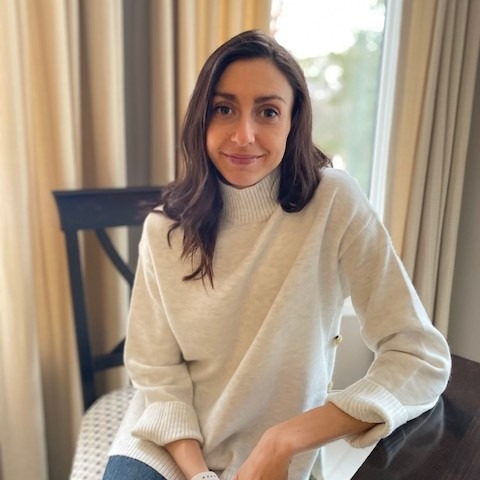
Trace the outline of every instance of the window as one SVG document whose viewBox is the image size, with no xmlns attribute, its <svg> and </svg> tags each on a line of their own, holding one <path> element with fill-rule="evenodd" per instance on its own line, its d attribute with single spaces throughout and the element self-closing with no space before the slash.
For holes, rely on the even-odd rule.
<svg viewBox="0 0 480 480">
<path fill-rule="evenodd" d="M 313 111 L 313 140 L 333 161 L 335 167 L 345 168 L 355 177 L 382 218 L 385 184 L 392 115 L 402 2 L 383 0 L 272 0 L 271 17 L 271 34 L 294 55 L 304 70 L 311 95 Z M 352 304 L 347 301 L 343 315 L 354 316 Z"/>
<path fill-rule="evenodd" d="M 347 169 L 357 180 L 367 196 L 372 192 L 372 174 L 374 165 L 375 137 L 377 126 L 377 109 L 379 101 L 380 79 L 386 10 L 385 0 L 272 0 L 271 19 L 271 34 L 294 55 L 304 70 L 311 96 L 313 111 L 313 140 L 333 161 L 335 167 Z"/>
</svg>

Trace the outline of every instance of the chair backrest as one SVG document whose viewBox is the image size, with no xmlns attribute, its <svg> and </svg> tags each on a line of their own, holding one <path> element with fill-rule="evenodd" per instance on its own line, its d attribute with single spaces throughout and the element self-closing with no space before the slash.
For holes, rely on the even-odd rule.
<svg viewBox="0 0 480 480">
<path fill-rule="evenodd" d="M 79 232 L 89 230 L 94 231 L 101 247 L 116 269 L 132 288 L 135 274 L 118 252 L 107 233 L 106 229 L 113 227 L 132 227 L 141 225 L 149 211 L 160 201 L 161 187 L 149 187 L 151 186 L 104 189 L 67 190 L 57 190 L 53 192 L 57 205 L 62 229 L 65 235 L 72 302 L 82 386 L 83 400 L 85 410 L 97 399 L 98 395 L 95 385 L 95 374 L 100 371 L 122 365 L 124 339 L 109 353 L 93 355 L 89 330 L 89 317 L 86 299 L 84 269 L 80 251 Z"/>
</svg>

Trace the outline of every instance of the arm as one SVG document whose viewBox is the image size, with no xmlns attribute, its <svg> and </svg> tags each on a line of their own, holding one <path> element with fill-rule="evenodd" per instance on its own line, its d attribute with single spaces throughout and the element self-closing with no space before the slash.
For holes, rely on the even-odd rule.
<svg viewBox="0 0 480 480">
<path fill-rule="evenodd" d="M 159 216 L 147 217 L 139 251 L 139 259 L 131 301 L 125 348 L 125 363 L 133 384 L 142 393 L 145 403 L 145 408 L 132 430 L 132 435 L 143 440 L 147 440 L 165 448 L 188 479 L 199 473 L 207 470 L 200 446 L 203 440 L 195 411 L 192 404 L 193 390 L 191 379 L 180 348 L 170 327 L 164 306 L 164 302 L 157 277 L 157 265 L 153 259 L 162 252 L 152 252 L 150 240 L 155 238 L 157 248 L 163 248 L 157 239 L 162 238 L 162 232 L 158 230 Z"/>
<path fill-rule="evenodd" d="M 190 479 L 199 473 L 208 471 L 208 468 L 203 457 L 200 445 L 198 441 L 190 439 L 182 439 L 184 440 L 179 440 L 166 445 L 164 446 L 182 471 L 186 478 Z"/>
<path fill-rule="evenodd" d="M 352 416 L 379 425 L 362 434 L 349 436 L 348 441 L 354 446 L 361 447 L 371 444 L 388 435 L 399 426 L 432 408 L 445 388 L 450 374 L 451 362 L 448 345 L 444 338 L 433 325 L 403 265 L 395 252 L 388 234 L 375 214 L 356 238 L 341 251 L 340 265 L 352 298 L 352 302 L 361 325 L 362 336 L 367 345 L 375 354 L 375 358 L 365 377 L 342 391 L 331 393 L 327 399 Z"/>
<path fill-rule="evenodd" d="M 331 403 L 327 403 L 323 406 L 318 407 L 296 416 L 269 429 L 262 437 L 259 442 L 237 474 L 234 480 L 287 480 L 289 464 L 294 456 L 311 449 L 317 448 L 336 439 L 349 435 L 359 434 L 373 427 L 374 423 L 367 423 L 352 417 Z"/>
</svg>

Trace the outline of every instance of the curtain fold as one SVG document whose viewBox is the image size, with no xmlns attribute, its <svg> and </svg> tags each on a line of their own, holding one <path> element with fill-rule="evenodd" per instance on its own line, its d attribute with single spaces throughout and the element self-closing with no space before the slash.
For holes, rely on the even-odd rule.
<svg viewBox="0 0 480 480">
<path fill-rule="evenodd" d="M 174 3 L 167 1 L 151 3 L 149 40 L 151 44 L 151 84 L 150 95 L 152 108 L 151 119 L 151 155 L 149 167 L 145 171 L 152 184 L 163 185 L 175 179 L 176 171 L 176 139 L 177 135 L 176 92 L 175 67 L 176 59 L 175 48 Z"/>
<path fill-rule="evenodd" d="M 397 97 L 387 190 L 391 193 L 386 200 L 386 222 L 398 250 L 428 312 L 437 328 L 446 336 L 448 329 L 448 320 L 464 175 L 477 63 L 480 49 L 480 31 L 476 21 L 480 16 L 480 2 L 476 0 L 438 0 L 427 2 L 404 1 L 404 25 L 401 42 Z"/>
<path fill-rule="evenodd" d="M 80 18 L 79 27 L 81 51 L 80 59 L 82 163 L 82 187 L 122 187 L 127 185 L 127 164 L 125 106 L 123 4 L 117 0 L 82 0 L 78 5 Z M 98 248 L 97 240 L 91 232 L 84 234 L 84 271 L 87 279 L 85 292 L 89 308 L 90 331 L 93 353 L 102 353 L 112 350 L 124 335 L 128 304 L 128 287 L 110 266 L 110 262 Z M 122 386 L 126 379 L 123 371 L 116 369 L 99 376 L 98 387 L 101 392 Z M 123 256 L 127 257 L 128 243 L 127 231 L 113 229 L 108 234 Z"/>
<path fill-rule="evenodd" d="M 0 2 L 0 58 L 2 65 L 0 76 L 0 197 L 3 208 L 0 231 L 1 256 L 0 271 L 0 345 L 2 393 L 1 432 L 3 479 L 46 479 L 55 468 L 46 464 L 62 457 L 68 458 L 74 443 L 80 408 L 76 358 L 73 353 L 73 327 L 69 310 L 65 255 L 50 190 L 62 184 L 71 187 L 78 186 L 80 161 L 78 82 L 76 78 L 78 54 L 74 26 L 78 23 L 77 12 L 73 4 L 20 0 L 16 2 Z M 60 468 L 59 474 L 66 478 L 66 470 Z"/>
<path fill-rule="evenodd" d="M 51 190 L 90 187 L 113 187 L 137 184 L 165 184 L 178 176 L 178 131 L 198 70 L 208 54 L 229 36 L 248 28 L 269 28 L 270 1 L 116 0 L 42 0 L 20 0 L 13 2 L 0 0 L 0 197 L 3 207 L 0 224 L 0 477 L 4 480 L 65 480 L 68 476 L 82 410 L 64 242 Z M 104 263 L 91 253 L 89 237 L 83 244 L 87 273 L 94 282 L 86 294 L 94 301 L 93 317 L 94 349 L 110 347 L 123 332 L 125 320 L 128 300 L 126 288 L 113 280 Z M 126 252 L 127 238 L 121 231 L 114 239 Z M 107 388 L 123 382 L 124 377 L 104 381 Z M 137 63 L 125 63 L 138 55 L 146 56 Z"/>
</svg>

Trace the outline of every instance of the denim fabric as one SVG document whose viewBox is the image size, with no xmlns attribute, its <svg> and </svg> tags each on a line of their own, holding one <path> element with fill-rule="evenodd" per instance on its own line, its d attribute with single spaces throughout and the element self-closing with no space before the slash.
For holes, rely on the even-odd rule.
<svg viewBox="0 0 480 480">
<path fill-rule="evenodd" d="M 113 456 L 109 458 L 109 460 L 102 480 L 167 480 L 152 468 L 144 463 L 135 459 L 124 456 Z"/>
</svg>

